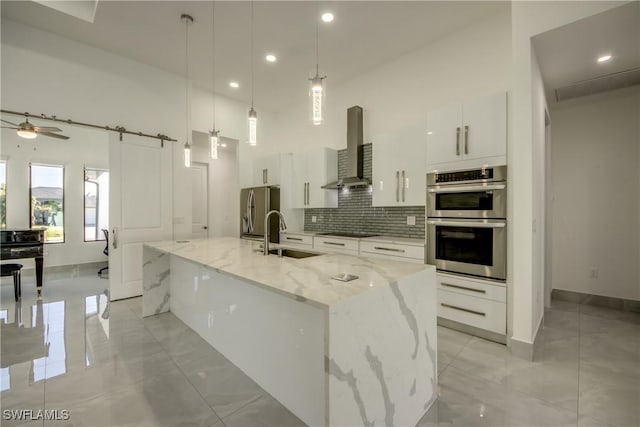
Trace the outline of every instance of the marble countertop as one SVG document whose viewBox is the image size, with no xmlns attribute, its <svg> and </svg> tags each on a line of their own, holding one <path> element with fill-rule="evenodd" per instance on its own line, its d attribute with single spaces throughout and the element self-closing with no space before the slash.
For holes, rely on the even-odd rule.
<svg viewBox="0 0 640 427">
<path fill-rule="evenodd" d="M 259 248 L 261 242 L 229 237 L 183 241 L 166 241 L 145 243 L 145 246 L 197 263 L 214 270 L 309 304 L 325 308 L 376 288 L 385 287 L 395 283 L 401 278 L 436 267 L 428 265 L 378 259 L 372 259 L 342 254 L 326 254 L 302 259 L 280 258 L 275 255 L 264 256 Z M 356 280 L 345 282 L 331 279 L 330 276 L 347 272 L 360 277 Z"/>
</svg>

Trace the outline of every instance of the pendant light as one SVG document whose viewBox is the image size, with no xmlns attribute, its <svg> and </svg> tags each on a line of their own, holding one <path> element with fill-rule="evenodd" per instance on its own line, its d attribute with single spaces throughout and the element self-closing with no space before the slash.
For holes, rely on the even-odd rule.
<svg viewBox="0 0 640 427">
<path fill-rule="evenodd" d="M 316 73 L 314 77 L 309 79 L 310 81 L 310 91 L 309 89 L 311 120 L 313 124 L 318 125 L 322 124 L 324 120 L 325 96 L 325 89 L 322 81 L 327 77 L 319 75 L 318 31 L 318 21 L 319 17 L 318 10 L 318 1 L 316 1 L 316 12 L 315 16 L 316 28 Z"/>
<path fill-rule="evenodd" d="M 185 102 L 186 106 L 185 111 L 186 111 L 185 122 L 186 127 L 184 151 L 184 164 L 188 169 L 191 165 L 191 144 L 189 143 L 190 123 L 190 117 L 189 110 L 190 112 L 189 79 L 189 33 L 188 29 L 189 25 L 193 23 L 193 18 L 187 14 L 182 14 L 181 19 L 185 25 L 185 39 L 186 43 L 185 52 L 185 68 L 186 72 L 185 83 Z"/>
<path fill-rule="evenodd" d="M 254 4 L 253 0 L 251 2 L 251 73 L 251 107 L 248 114 L 248 141 L 249 145 L 253 146 L 257 146 L 257 114 L 254 108 L 254 53 L 253 55 L 254 47 Z"/>
<path fill-rule="evenodd" d="M 215 50 L 215 0 L 212 3 L 212 130 L 210 133 L 210 155 L 211 159 L 218 159 L 218 152 L 219 142 L 218 138 L 219 130 L 216 130 L 215 121 Z"/>
</svg>

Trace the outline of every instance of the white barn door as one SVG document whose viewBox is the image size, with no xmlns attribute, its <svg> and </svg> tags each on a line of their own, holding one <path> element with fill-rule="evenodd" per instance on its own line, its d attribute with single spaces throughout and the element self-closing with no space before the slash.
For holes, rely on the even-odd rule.
<svg viewBox="0 0 640 427">
<path fill-rule="evenodd" d="M 110 133 L 110 213 L 109 260 L 110 298 L 115 300 L 142 295 L 142 246 L 144 242 L 172 239 L 172 142 L 165 142 L 163 149 L 159 140 L 124 134 L 121 142 L 118 133 Z"/>
</svg>

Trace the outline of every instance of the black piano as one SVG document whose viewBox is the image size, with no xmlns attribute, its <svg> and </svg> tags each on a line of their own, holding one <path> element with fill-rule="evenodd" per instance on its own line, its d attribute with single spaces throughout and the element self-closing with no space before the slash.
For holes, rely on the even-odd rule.
<svg viewBox="0 0 640 427">
<path fill-rule="evenodd" d="M 38 295 L 41 295 L 43 280 L 43 266 L 45 231 L 44 229 L 25 229 L 23 230 L 1 230 L 0 250 L 1 254 L 0 260 L 6 260 L 35 258 L 37 287 Z"/>
</svg>

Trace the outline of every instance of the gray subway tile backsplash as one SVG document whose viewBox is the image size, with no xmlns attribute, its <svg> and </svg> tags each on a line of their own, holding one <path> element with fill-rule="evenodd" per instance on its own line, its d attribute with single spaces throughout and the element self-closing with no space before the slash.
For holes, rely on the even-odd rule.
<svg viewBox="0 0 640 427">
<path fill-rule="evenodd" d="M 425 235 L 425 206 L 397 207 L 372 207 L 372 189 L 368 188 L 354 188 L 346 190 L 338 190 L 338 208 L 304 209 L 304 230 L 310 232 L 340 232 L 378 234 L 390 236 L 423 239 Z M 364 177 L 372 180 L 372 145 L 366 143 L 363 147 L 364 165 Z M 346 176 L 346 169 L 347 149 L 338 151 L 338 175 L 341 179 Z M 416 216 L 416 225 L 407 225 L 407 216 Z M 312 223 L 312 216 L 316 216 L 317 222 Z"/>
</svg>

